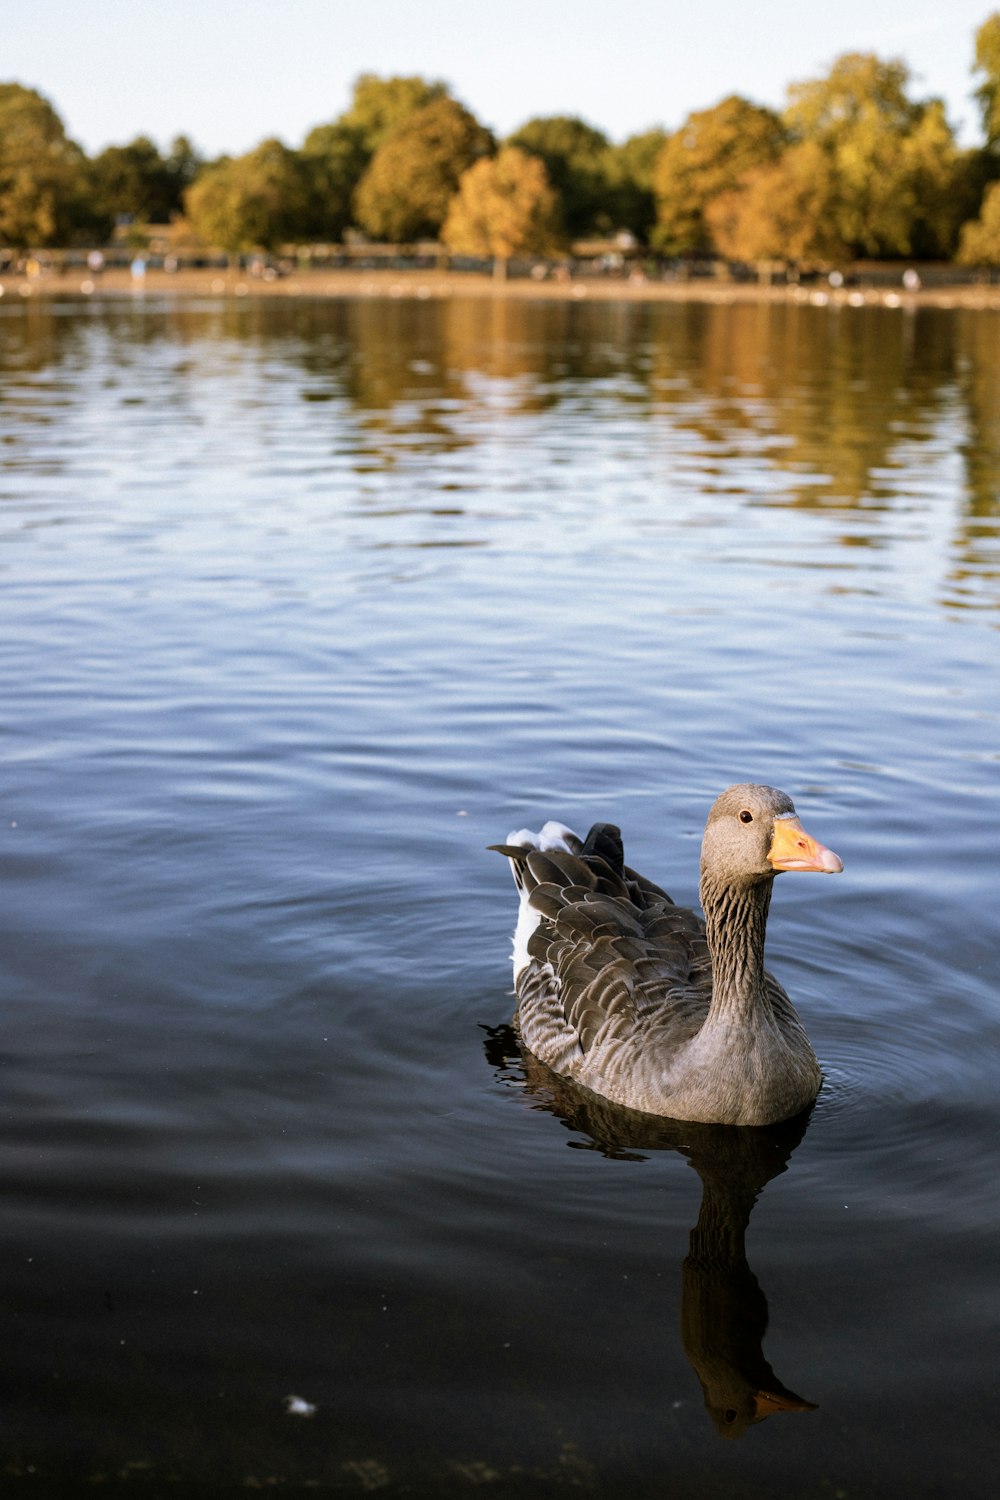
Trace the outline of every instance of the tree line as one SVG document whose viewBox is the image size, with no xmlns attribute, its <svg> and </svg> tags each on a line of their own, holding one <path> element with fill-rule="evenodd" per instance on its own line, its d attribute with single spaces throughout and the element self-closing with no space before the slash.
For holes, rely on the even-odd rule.
<svg viewBox="0 0 1000 1500">
<path fill-rule="evenodd" d="M 535 117 L 501 142 L 438 80 L 361 74 L 343 114 L 312 129 L 296 150 L 271 137 L 243 155 L 205 160 L 184 135 L 163 152 L 145 135 L 89 156 L 69 138 L 55 107 L 36 91 L 13 82 L 0 85 L 0 244 L 12 252 L 105 242 L 128 225 L 138 243 L 145 226 L 184 220 L 203 245 L 234 255 L 305 243 L 337 244 L 351 234 L 399 245 L 434 239 L 456 254 L 492 260 L 502 268 L 511 257 L 555 257 L 579 240 L 620 236 L 665 257 L 828 265 L 863 258 L 955 259 L 968 264 L 1000 265 L 1000 12 L 993 13 L 975 33 L 972 62 L 985 141 L 977 148 L 961 148 L 939 98 L 915 99 L 906 63 L 863 52 L 841 55 L 824 76 L 791 85 L 782 112 L 735 95 L 689 115 L 677 130 L 652 129 L 618 144 L 577 116 Z"/>
</svg>

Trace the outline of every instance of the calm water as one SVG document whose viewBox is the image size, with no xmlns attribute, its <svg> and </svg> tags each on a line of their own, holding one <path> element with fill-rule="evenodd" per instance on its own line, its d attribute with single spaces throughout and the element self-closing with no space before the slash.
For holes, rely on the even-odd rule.
<svg viewBox="0 0 1000 1500">
<path fill-rule="evenodd" d="M 998 1462 L 1000 965 L 1000 318 L 984 312 L 398 301 L 0 306 L 0 1055 L 4 1396 L 0 1467 L 11 1493 L 79 1494 L 94 1480 L 152 1493 L 255 1488 L 426 1496 L 992 1497 Z M 847 866 L 839 881 L 780 880 L 772 909 L 768 959 L 797 1002 L 828 1078 L 810 1121 L 777 1133 L 675 1129 L 589 1107 L 519 1055 L 508 1023 L 513 890 L 505 864 L 483 846 L 546 817 L 621 824 L 630 861 L 691 903 L 703 815 L 718 789 L 742 778 L 777 783 Z M 752 1393 L 764 1385 L 817 1406 L 748 1425 Z"/>
</svg>

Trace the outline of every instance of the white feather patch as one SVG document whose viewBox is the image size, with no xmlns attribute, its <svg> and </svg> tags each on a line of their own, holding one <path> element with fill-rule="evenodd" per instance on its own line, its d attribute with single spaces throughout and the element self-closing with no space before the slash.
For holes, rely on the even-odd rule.
<svg viewBox="0 0 1000 1500">
<path fill-rule="evenodd" d="M 508 834 L 507 844 L 544 851 L 557 850 L 572 852 L 571 842 L 577 836 L 565 825 L 553 819 L 545 823 L 538 834 L 524 828 Z M 515 981 L 521 970 L 529 962 L 528 943 L 541 918 L 540 913 L 531 908 L 519 881 L 516 861 L 510 860 L 511 868 L 520 892 L 520 902 L 517 922 L 513 938 L 512 962 Z"/>
</svg>

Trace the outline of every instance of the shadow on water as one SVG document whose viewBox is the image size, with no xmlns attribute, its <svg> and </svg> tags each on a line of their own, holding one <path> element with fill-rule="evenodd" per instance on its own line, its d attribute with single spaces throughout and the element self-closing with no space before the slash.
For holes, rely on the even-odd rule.
<svg viewBox="0 0 1000 1500">
<path fill-rule="evenodd" d="M 702 1182 L 702 1201 L 683 1264 L 680 1326 L 683 1349 L 702 1387 L 705 1405 L 719 1435 L 727 1439 L 739 1438 L 749 1426 L 777 1413 L 814 1411 L 817 1405 L 792 1392 L 776 1375 L 761 1349 L 768 1322 L 768 1301 L 745 1257 L 745 1235 L 754 1206 L 767 1182 L 782 1174 L 805 1134 L 812 1111 L 771 1127 L 716 1126 L 656 1117 L 621 1107 L 555 1074 L 524 1047 L 511 1026 L 486 1028 L 485 1052 L 489 1063 L 505 1081 L 516 1081 L 537 1108 L 553 1114 L 566 1128 L 587 1138 L 566 1144 L 621 1160 L 642 1160 L 649 1151 L 675 1151 L 687 1158 Z"/>
</svg>

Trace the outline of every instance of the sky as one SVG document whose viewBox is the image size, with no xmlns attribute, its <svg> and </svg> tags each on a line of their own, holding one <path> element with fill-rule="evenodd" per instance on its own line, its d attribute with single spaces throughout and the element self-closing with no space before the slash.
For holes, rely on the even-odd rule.
<svg viewBox="0 0 1000 1500">
<path fill-rule="evenodd" d="M 7 1 L 0 37 L 0 79 L 35 87 L 53 103 L 71 136 L 90 153 L 145 133 L 164 148 L 177 134 L 186 133 L 205 156 L 245 152 L 269 135 L 297 147 L 312 126 L 332 120 L 349 105 L 352 82 L 360 72 L 417 74 L 445 81 L 479 119 L 502 137 L 535 115 L 577 114 L 616 141 L 657 124 L 673 130 L 693 110 L 709 107 L 732 92 L 780 108 L 790 82 L 822 76 L 845 50 L 902 58 L 912 70 L 911 97 L 942 96 L 964 145 L 981 139 L 972 71 L 975 32 L 995 7 L 985 0 L 823 0 L 565 0 L 69 0 Z"/>
</svg>

